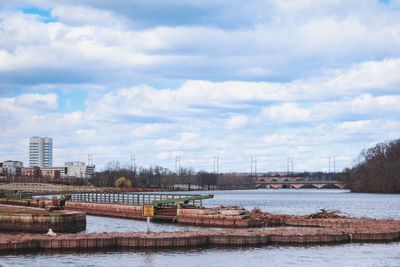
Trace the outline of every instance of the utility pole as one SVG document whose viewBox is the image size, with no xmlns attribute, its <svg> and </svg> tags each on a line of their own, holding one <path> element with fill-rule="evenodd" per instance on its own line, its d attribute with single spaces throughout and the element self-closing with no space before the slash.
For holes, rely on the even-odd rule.
<svg viewBox="0 0 400 267">
<path fill-rule="evenodd" d="M 213 172 L 215 175 L 216 171 L 216 163 L 215 154 L 213 157 Z"/>
<path fill-rule="evenodd" d="M 130 166 L 131 172 L 133 175 L 134 171 L 136 171 L 136 166 L 135 162 L 136 156 L 135 154 L 131 154 L 130 157 Z"/>
<path fill-rule="evenodd" d="M 178 159 L 178 170 L 180 176 L 181 173 L 181 159 L 179 154 Z"/>
<path fill-rule="evenodd" d="M 257 161 L 256 156 L 252 155 L 251 156 L 251 176 L 257 176 Z"/>
<path fill-rule="evenodd" d="M 329 162 L 328 173 L 331 173 L 331 161 L 333 165 L 333 173 L 336 173 L 336 157 L 334 156 L 329 156 L 328 160 Z M 332 157 L 332 161 L 331 159 Z"/>
<path fill-rule="evenodd" d="M 328 168 L 328 174 L 330 174 L 331 158 L 329 155 L 328 160 L 328 165 L 329 163 Z"/>
<path fill-rule="evenodd" d="M 256 156 L 254 156 L 255 170 L 255 175 L 257 178 L 257 160 Z"/>
<path fill-rule="evenodd" d="M 289 173 L 289 157 L 287 157 L 287 176 Z"/>
<path fill-rule="evenodd" d="M 214 154 L 213 159 L 213 173 L 219 173 L 219 156 L 217 155 L 215 156 Z"/>
<path fill-rule="evenodd" d="M 294 160 L 293 156 L 291 160 L 292 166 L 292 174 L 294 174 Z"/>
<path fill-rule="evenodd" d="M 217 170 L 217 174 L 219 174 L 219 157 L 217 154 L 216 159 L 216 164 Z"/>
<path fill-rule="evenodd" d="M 93 163 L 93 154 L 88 154 L 88 166 L 91 166 Z"/>
<path fill-rule="evenodd" d="M 333 165 L 334 173 L 336 173 L 336 164 L 335 155 L 333 158 Z"/>
<path fill-rule="evenodd" d="M 252 178 L 253 174 L 253 155 L 251 155 L 251 168 L 250 175 Z"/>
<path fill-rule="evenodd" d="M 287 157 L 287 174 L 288 176 L 290 172 L 293 173 L 294 173 L 294 158 L 292 157 Z"/>
<path fill-rule="evenodd" d="M 180 175 L 180 155 L 177 155 L 175 158 L 175 171 L 178 176 Z"/>
</svg>

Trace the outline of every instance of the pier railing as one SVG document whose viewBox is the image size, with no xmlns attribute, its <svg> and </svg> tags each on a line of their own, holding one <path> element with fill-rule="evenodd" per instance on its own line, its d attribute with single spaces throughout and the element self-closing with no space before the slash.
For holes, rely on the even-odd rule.
<svg viewBox="0 0 400 267">
<path fill-rule="evenodd" d="M 197 194 L 174 194 L 152 193 L 72 193 L 71 196 L 71 201 L 76 202 L 98 203 L 109 204 L 114 204 L 137 205 L 152 204 L 155 202 L 184 198 L 198 198 L 198 200 L 193 200 L 190 202 L 194 205 L 201 205 L 201 195 Z"/>
</svg>

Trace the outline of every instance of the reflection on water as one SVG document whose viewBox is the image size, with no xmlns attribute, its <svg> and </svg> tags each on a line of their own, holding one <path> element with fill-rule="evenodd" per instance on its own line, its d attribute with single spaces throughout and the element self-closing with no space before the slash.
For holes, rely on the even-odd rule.
<svg viewBox="0 0 400 267">
<path fill-rule="evenodd" d="M 37 254 L 10 256 L 3 256 L 0 260 L 0 266 L 89 266 L 139 266 L 148 267 L 171 266 L 197 266 L 201 267 L 216 266 L 250 266 L 254 267 L 263 266 L 400 266 L 400 243 L 391 243 L 389 244 L 346 244 L 331 246 L 309 246 L 305 247 L 295 246 L 274 246 L 246 248 L 206 248 L 186 250 L 137 251 L 113 251 L 97 253 Z"/>
<path fill-rule="evenodd" d="M 115 251 L 83 253 L 53 254 L 43 253 L 1 256 L 0 261 L 0 266 L 150 266 L 257 266 L 400 266 L 400 241 L 395 243 L 365 244 L 346 244 L 331 246 L 274 246 L 243 248 L 199 248 L 187 250 L 127 251 Z M 248 209 L 259 208 L 265 211 L 277 213 L 304 214 L 315 212 L 322 208 L 341 211 L 352 216 L 378 218 L 391 218 L 400 219 L 400 195 L 380 194 L 365 194 L 351 193 L 345 190 L 317 190 L 309 189 L 295 190 L 291 189 L 273 190 L 263 189 L 261 190 L 237 191 L 214 191 L 215 199 L 204 201 L 208 206 L 225 205 L 235 205 L 242 206 Z M 146 227 L 144 221 L 140 221 L 92 216 L 88 216 L 87 221 L 88 225 L 87 232 L 136 231 L 143 231 Z M 190 229 L 205 229 L 203 228 L 153 223 L 152 231 L 184 231 Z"/>
<path fill-rule="evenodd" d="M 92 216 L 87 215 L 87 228 L 85 232 L 89 233 L 118 232 L 124 232 L 147 231 L 147 225 L 146 221 L 142 221 L 129 219 L 113 218 L 108 217 Z M 151 232 L 171 231 L 185 231 L 194 230 L 196 231 L 209 229 L 211 228 L 198 227 L 194 226 L 180 225 L 163 222 L 151 222 L 150 227 Z M 212 229 L 217 229 L 216 227 Z"/>
</svg>

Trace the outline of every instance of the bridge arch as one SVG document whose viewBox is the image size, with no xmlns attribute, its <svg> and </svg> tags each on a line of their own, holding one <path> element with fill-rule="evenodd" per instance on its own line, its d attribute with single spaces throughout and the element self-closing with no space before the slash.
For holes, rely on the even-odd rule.
<svg viewBox="0 0 400 267">
<path fill-rule="evenodd" d="M 321 189 L 341 189 L 338 185 L 334 184 L 326 184 L 322 186 Z"/>
<path fill-rule="evenodd" d="M 306 189 L 319 189 L 316 185 L 312 184 L 305 184 L 303 185 L 299 188 Z"/>
</svg>

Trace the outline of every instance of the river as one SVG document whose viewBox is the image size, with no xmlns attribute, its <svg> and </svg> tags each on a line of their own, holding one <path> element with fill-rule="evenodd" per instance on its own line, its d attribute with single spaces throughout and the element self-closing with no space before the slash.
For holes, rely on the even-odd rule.
<svg viewBox="0 0 400 267">
<path fill-rule="evenodd" d="M 367 243 L 312 246 L 273 246 L 242 248 L 198 248 L 185 250 L 177 249 L 170 250 L 130 251 L 108 251 L 84 253 L 32 253 L 13 255 L 3 255 L 0 259 L 0 266 L 144 266 L 148 267 L 175 266 L 309 266 L 400 266 L 400 242 L 371 244 Z M 388 194 L 370 194 L 352 193 L 345 190 L 283 189 L 275 190 L 267 189 L 257 190 L 227 191 L 213 191 L 214 199 L 204 201 L 206 206 L 231 205 L 237 205 L 249 209 L 258 208 L 264 211 L 276 213 L 299 214 L 307 214 L 319 211 L 319 209 L 337 210 L 347 215 L 358 217 L 365 217 L 381 219 L 400 219 L 400 195 Z M 123 219 L 87 216 L 87 232 L 145 231 L 146 227 L 145 222 Z M 205 228 L 167 224 L 151 223 L 151 231 L 173 231 L 200 230 Z"/>
</svg>

